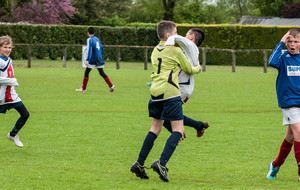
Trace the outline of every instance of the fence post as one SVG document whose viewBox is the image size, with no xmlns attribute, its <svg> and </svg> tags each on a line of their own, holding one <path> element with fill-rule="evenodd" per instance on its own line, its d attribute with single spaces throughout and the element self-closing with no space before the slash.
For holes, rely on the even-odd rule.
<svg viewBox="0 0 300 190">
<path fill-rule="evenodd" d="M 63 67 L 66 67 L 67 51 L 67 47 L 64 47 L 63 52 Z"/>
<path fill-rule="evenodd" d="M 145 57 L 144 62 L 144 70 L 147 70 L 148 58 L 148 51 L 146 47 L 144 50 L 144 59 Z"/>
<path fill-rule="evenodd" d="M 265 51 L 263 51 L 264 59 L 264 73 L 267 73 L 267 52 Z"/>
<path fill-rule="evenodd" d="M 32 54 L 31 46 L 28 46 L 28 66 L 26 67 L 31 68 L 31 52 Z"/>
<path fill-rule="evenodd" d="M 207 71 L 206 70 L 206 52 L 205 48 L 202 48 L 202 62 L 203 72 Z"/>
<path fill-rule="evenodd" d="M 120 49 L 121 48 L 117 47 L 116 52 L 116 69 L 120 69 Z"/>
<path fill-rule="evenodd" d="M 234 50 L 230 51 L 232 52 L 232 72 L 235 72 L 236 64 L 236 51 Z"/>
<path fill-rule="evenodd" d="M 63 67 L 66 67 L 67 65 L 67 47 L 64 47 L 63 54 Z"/>
</svg>

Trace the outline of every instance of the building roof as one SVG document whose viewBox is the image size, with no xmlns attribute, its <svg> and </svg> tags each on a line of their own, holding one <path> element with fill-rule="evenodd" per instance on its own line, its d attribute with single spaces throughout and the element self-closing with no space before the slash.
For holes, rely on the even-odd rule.
<svg viewBox="0 0 300 190">
<path fill-rule="evenodd" d="M 288 25 L 300 25 L 300 18 L 289 18 L 271 17 L 267 17 L 249 16 L 244 16 L 240 19 L 239 24 L 246 25 L 246 24 L 261 25 L 283 25 L 281 26 Z"/>
</svg>

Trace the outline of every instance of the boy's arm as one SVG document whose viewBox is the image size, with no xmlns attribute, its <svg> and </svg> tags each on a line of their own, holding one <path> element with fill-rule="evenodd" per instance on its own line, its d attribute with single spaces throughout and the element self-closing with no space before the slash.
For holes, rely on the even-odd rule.
<svg viewBox="0 0 300 190">
<path fill-rule="evenodd" d="M 200 72 L 201 70 L 200 65 L 193 67 L 192 66 L 181 50 L 180 49 L 177 53 L 177 57 L 179 61 L 180 68 L 187 74 L 190 75 L 192 74 L 196 74 Z"/>
<path fill-rule="evenodd" d="M 19 86 L 19 85 L 16 78 L 10 78 L 0 77 L 0 84 L 2 85 L 15 86 Z"/>
<path fill-rule="evenodd" d="M 89 61 L 91 57 L 92 51 L 90 44 L 90 38 L 88 38 L 87 41 L 87 54 L 86 61 Z"/>
<path fill-rule="evenodd" d="M 282 53 L 283 55 L 282 50 L 285 44 L 286 40 L 290 35 L 290 32 L 287 32 L 282 38 L 281 40 L 277 45 L 269 59 L 269 65 L 273 67 L 278 69 L 279 68 L 281 63 L 281 58 L 280 60 Z"/>
<path fill-rule="evenodd" d="M 186 54 L 185 54 L 190 61 L 193 66 L 198 66 L 199 64 L 198 55 L 199 57 L 199 51 L 197 46 L 190 40 L 182 36 L 178 35 L 174 35 L 169 37 L 164 46 L 173 45 L 176 43 L 184 50 Z"/>
</svg>

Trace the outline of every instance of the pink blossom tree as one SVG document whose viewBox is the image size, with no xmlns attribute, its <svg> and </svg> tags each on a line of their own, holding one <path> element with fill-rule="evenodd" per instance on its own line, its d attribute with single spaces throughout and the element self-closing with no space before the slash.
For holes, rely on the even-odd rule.
<svg viewBox="0 0 300 190">
<path fill-rule="evenodd" d="M 69 19 L 75 14 L 78 13 L 73 5 L 73 1 L 71 0 L 33 0 L 29 2 L 18 3 L 14 3 L 12 7 L 12 17 L 10 21 L 11 22 L 27 22 L 33 24 L 60 24 L 69 23 Z M 18 0 L 13 0 L 16 1 Z"/>
</svg>

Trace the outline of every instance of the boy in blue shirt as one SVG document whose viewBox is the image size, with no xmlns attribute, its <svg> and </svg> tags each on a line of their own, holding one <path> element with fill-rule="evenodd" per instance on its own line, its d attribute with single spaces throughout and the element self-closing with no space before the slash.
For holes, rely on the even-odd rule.
<svg viewBox="0 0 300 190">
<path fill-rule="evenodd" d="M 107 75 L 105 74 L 103 69 L 104 67 L 105 62 L 103 58 L 103 46 L 98 38 L 94 36 L 95 32 L 93 27 L 89 27 L 88 30 L 88 34 L 89 38 L 87 40 L 87 48 L 88 54 L 86 60 L 86 64 L 87 66 L 85 72 L 82 86 L 80 89 L 76 89 L 76 91 L 81 92 L 85 92 L 89 78 L 89 74 L 91 70 L 97 68 L 99 72 L 100 76 L 102 76 L 106 83 L 108 84 L 109 88 L 109 92 L 114 92 L 112 91 L 116 88 L 115 87 L 112 83 Z"/>
<path fill-rule="evenodd" d="M 291 29 L 283 36 L 281 40 L 277 45 L 269 59 L 269 65 L 277 69 L 278 70 L 278 74 L 276 82 L 276 89 L 278 104 L 281 108 L 283 113 L 283 125 L 287 127 L 285 138 L 280 148 L 279 154 L 276 159 L 269 164 L 269 171 L 267 175 L 267 179 L 275 179 L 280 167 L 284 162 L 289 154 L 293 145 L 298 168 L 298 179 L 300 182 L 300 54 L 299 50 L 300 46 L 300 29 Z M 288 51 L 282 51 L 285 44 L 287 47 Z"/>
</svg>

